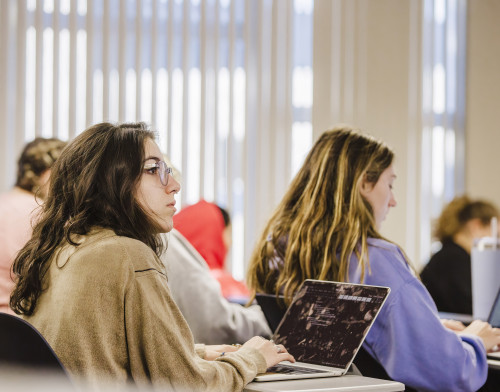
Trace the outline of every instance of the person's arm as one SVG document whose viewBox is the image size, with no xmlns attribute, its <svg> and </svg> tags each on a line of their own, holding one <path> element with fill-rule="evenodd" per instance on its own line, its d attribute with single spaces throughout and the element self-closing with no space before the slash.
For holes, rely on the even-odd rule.
<svg viewBox="0 0 500 392">
<path fill-rule="evenodd" d="M 244 386 L 254 378 L 257 373 L 265 371 L 267 366 L 264 357 L 254 348 L 244 346 L 236 352 L 228 354 L 216 361 L 205 361 L 196 354 L 194 342 L 189 328 L 170 295 L 166 282 L 166 278 L 160 271 L 153 269 L 135 272 L 135 279 L 125 295 L 125 318 L 127 343 L 131 375 L 138 384 L 151 382 L 158 386 L 183 390 L 234 391 L 242 390 Z"/>
<path fill-rule="evenodd" d="M 195 351 L 198 356 L 203 359 L 205 359 L 206 353 L 206 348 L 205 344 L 199 343 L 201 344 L 195 344 Z"/>
<path fill-rule="evenodd" d="M 485 349 L 481 339 L 473 335 L 459 335 L 443 326 L 438 316 L 436 308 L 430 296 L 423 285 L 409 270 L 401 253 L 381 249 L 370 252 L 370 263 L 372 274 L 367 277 L 365 283 L 369 284 L 391 286 L 391 292 L 386 303 L 377 318 L 367 337 L 365 346 L 368 352 L 380 362 L 391 378 L 419 390 L 438 391 L 476 391 L 486 382 L 488 368 Z"/>
<path fill-rule="evenodd" d="M 251 306 L 247 308 L 235 303 L 231 303 L 222 296 L 219 284 L 211 275 L 205 262 L 192 246 L 180 234 L 174 230 L 167 236 L 168 246 L 167 253 L 162 256 L 162 260 L 167 269 L 168 283 L 172 296 L 186 319 L 193 333 L 196 342 L 202 342 L 208 344 L 241 343 L 253 336 L 270 336 L 271 332 L 259 305 Z"/>
</svg>

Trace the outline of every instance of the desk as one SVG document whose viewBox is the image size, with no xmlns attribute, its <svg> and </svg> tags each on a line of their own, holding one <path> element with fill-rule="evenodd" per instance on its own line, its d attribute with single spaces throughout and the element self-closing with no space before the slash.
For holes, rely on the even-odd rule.
<svg viewBox="0 0 500 392">
<path fill-rule="evenodd" d="M 493 359 L 489 359 L 487 360 L 488 364 L 488 367 L 491 369 L 500 370 L 500 358 L 499 360 Z"/>
<path fill-rule="evenodd" d="M 365 377 L 357 375 L 345 375 L 340 377 L 334 377 L 310 379 L 284 381 L 262 382 L 253 382 L 247 385 L 243 392 L 284 392 L 288 391 L 301 392 L 351 392 L 358 391 L 397 392 L 406 390 L 404 384 L 397 382 Z"/>
</svg>

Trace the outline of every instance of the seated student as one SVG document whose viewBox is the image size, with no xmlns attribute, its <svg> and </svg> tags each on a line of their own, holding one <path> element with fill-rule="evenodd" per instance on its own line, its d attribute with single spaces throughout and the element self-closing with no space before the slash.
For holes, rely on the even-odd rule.
<svg viewBox="0 0 500 392">
<path fill-rule="evenodd" d="M 45 198 L 47 191 L 51 167 L 60 154 L 66 143 L 54 138 L 36 138 L 25 146 L 18 160 L 17 177 L 15 185 L 12 189 L 0 195 L 0 312 L 13 313 L 9 306 L 10 294 L 14 286 L 14 282 L 11 276 L 11 267 L 17 252 L 21 249 L 31 236 L 32 228 L 32 220 L 36 218 L 38 208 Z"/>
<path fill-rule="evenodd" d="M 115 125 L 103 123 L 92 126 L 77 137 L 67 146 L 52 169 L 50 189 L 39 220 L 34 228 L 32 237 L 18 255 L 13 266 L 17 279 L 10 303 L 12 309 L 36 327 L 47 340 L 70 373 L 97 387 L 104 381 L 112 381 L 119 386 L 131 381 L 139 385 L 152 385 L 157 388 L 180 390 L 239 391 L 258 373 L 283 360 L 294 359 L 284 348 L 260 337 L 254 337 L 240 347 L 195 345 L 191 332 L 170 294 L 164 267 L 159 258 L 163 243 L 159 234 L 173 229 L 172 217 L 175 212 L 175 195 L 180 189 L 179 183 L 171 177 L 152 133 L 141 123 Z"/>
<path fill-rule="evenodd" d="M 161 258 L 166 267 L 169 279 L 168 284 L 173 298 L 186 320 L 194 336 L 195 341 L 207 344 L 220 344 L 224 342 L 240 343 L 255 335 L 270 336 L 271 332 L 262 311 L 258 305 L 246 307 L 236 303 L 232 303 L 223 297 L 219 283 L 211 274 L 205 261 L 192 245 L 174 228 L 166 237 L 168 241 L 168 249 Z"/>
<path fill-rule="evenodd" d="M 363 346 L 370 356 L 381 365 L 389 377 L 417 390 L 434 391 L 477 391 L 487 380 L 488 367 L 486 353 L 500 343 L 500 331 L 481 321 L 476 321 L 460 331 L 452 330 L 441 323 L 433 300 L 414 272 L 403 250 L 395 244 L 382 237 L 379 230 L 390 208 L 397 205 L 392 191 L 396 176 L 393 165 L 394 154 L 386 145 L 349 127 L 339 127 L 322 134 L 308 155 L 302 167 L 292 181 L 284 197 L 268 222 L 251 258 L 248 276 L 249 287 L 257 292 L 284 294 L 288 302 L 304 279 L 314 279 L 352 282 L 391 287 L 391 293 L 367 336 Z"/>
<path fill-rule="evenodd" d="M 191 244 L 205 260 L 209 267 L 212 276 L 219 281 L 222 291 L 223 296 L 228 299 L 235 302 L 244 303 L 248 302 L 249 292 L 244 282 L 239 281 L 233 278 L 229 272 L 225 270 L 225 262 L 226 256 L 231 244 L 231 224 L 230 217 L 227 211 L 216 204 L 208 202 L 204 200 L 200 201 L 192 205 L 185 207 L 174 216 L 174 226 Z"/>
<path fill-rule="evenodd" d="M 471 262 L 471 251 L 474 239 L 491 235 L 491 227 L 490 222 L 493 217 L 500 217 L 498 209 L 491 203 L 480 200 L 473 200 L 466 196 L 462 196 L 454 199 L 444 208 L 438 220 L 435 230 L 435 236 L 442 244 L 442 248 L 432 256 L 430 260 L 421 273 L 422 281 L 433 298 L 439 311 L 453 313 L 472 314 Z"/>
</svg>

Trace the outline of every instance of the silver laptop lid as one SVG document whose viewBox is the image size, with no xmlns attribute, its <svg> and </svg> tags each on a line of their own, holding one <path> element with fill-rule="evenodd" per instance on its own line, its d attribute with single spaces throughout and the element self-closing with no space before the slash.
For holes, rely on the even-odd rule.
<svg viewBox="0 0 500 392">
<path fill-rule="evenodd" d="M 273 338 L 276 343 L 284 345 L 297 361 L 345 369 L 350 365 L 390 291 L 389 287 L 383 287 L 314 280 L 306 280 L 298 291 L 276 331 Z"/>
<path fill-rule="evenodd" d="M 494 302 L 489 316 L 488 321 L 492 326 L 496 328 L 500 328 L 500 288 Z"/>
</svg>

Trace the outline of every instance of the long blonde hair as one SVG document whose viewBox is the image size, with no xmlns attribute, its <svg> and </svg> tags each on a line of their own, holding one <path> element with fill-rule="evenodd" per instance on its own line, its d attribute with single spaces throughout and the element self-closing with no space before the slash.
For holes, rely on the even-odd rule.
<svg viewBox="0 0 500 392">
<path fill-rule="evenodd" d="M 365 268 L 368 267 L 367 252 L 367 237 L 382 238 L 377 230 L 371 205 L 360 195 L 360 187 L 363 180 L 375 184 L 382 172 L 392 164 L 394 154 L 386 145 L 345 125 L 328 131 L 322 134 L 309 153 L 302 167 L 292 181 L 287 192 L 266 226 L 252 254 L 247 279 L 249 287 L 255 292 L 276 293 L 283 292 L 288 303 L 300 284 L 307 278 L 325 280 L 346 281 L 348 277 L 349 260 L 352 254 L 356 255 L 360 261 L 363 281 Z"/>
</svg>

